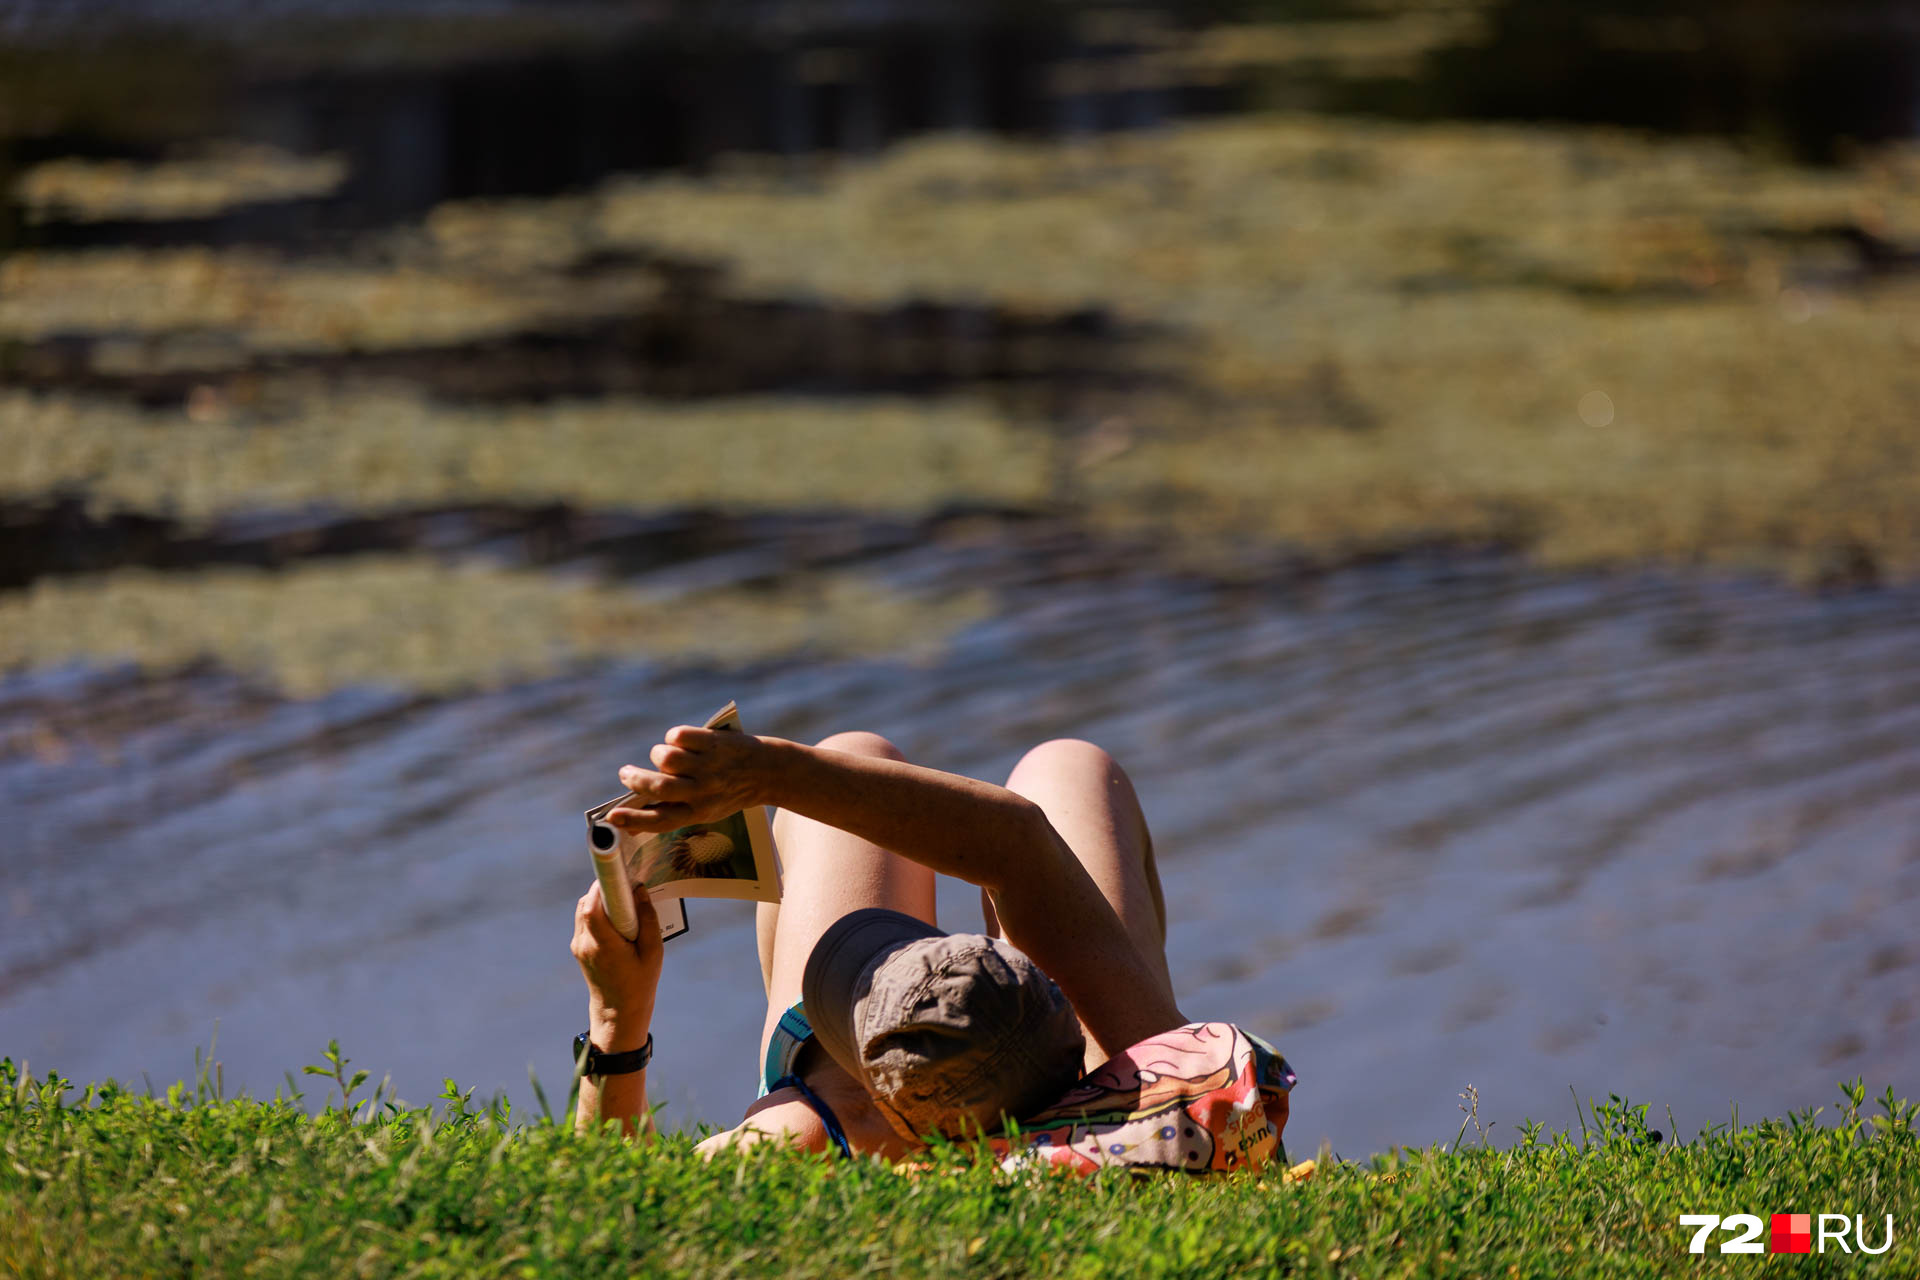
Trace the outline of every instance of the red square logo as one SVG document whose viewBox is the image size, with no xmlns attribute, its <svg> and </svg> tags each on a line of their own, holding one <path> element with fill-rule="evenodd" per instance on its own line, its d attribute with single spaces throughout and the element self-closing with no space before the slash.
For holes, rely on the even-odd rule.
<svg viewBox="0 0 1920 1280">
<path fill-rule="evenodd" d="M 1772 1214 L 1771 1219 L 1771 1233 L 1770 1250 L 1775 1253 L 1808 1253 L 1811 1249 L 1811 1214 Z"/>
</svg>

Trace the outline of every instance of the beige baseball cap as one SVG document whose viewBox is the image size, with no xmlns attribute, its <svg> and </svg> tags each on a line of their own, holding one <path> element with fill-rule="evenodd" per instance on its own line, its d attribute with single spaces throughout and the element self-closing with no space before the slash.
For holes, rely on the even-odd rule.
<svg viewBox="0 0 1920 1280">
<path fill-rule="evenodd" d="M 1081 1075 L 1085 1042 L 1077 1017 L 1056 984 L 1021 952 L 1004 941 L 977 934 L 948 934 L 908 914 L 870 907 L 840 918 L 816 943 L 803 974 L 802 1000 L 815 1035 L 826 1052 L 864 1084 L 897 1131 L 917 1139 L 937 1133 L 953 1137 L 1000 1130 L 1005 1119 L 1031 1115 L 1060 1098 Z"/>
</svg>

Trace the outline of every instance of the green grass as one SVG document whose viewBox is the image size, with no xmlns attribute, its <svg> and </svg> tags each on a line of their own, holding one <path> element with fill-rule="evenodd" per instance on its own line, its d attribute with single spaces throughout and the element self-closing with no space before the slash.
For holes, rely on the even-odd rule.
<svg viewBox="0 0 1920 1280">
<path fill-rule="evenodd" d="M 1870 1119 L 1863 1087 L 1845 1085 L 1837 1124 L 1815 1123 L 1814 1112 L 1705 1132 L 1685 1144 L 1652 1142 L 1644 1110 L 1615 1099 L 1583 1111 L 1575 1132 L 1550 1135 L 1530 1125 L 1516 1147 L 1465 1146 L 1386 1154 L 1365 1165 L 1327 1160 L 1304 1185 L 1253 1175 L 1228 1178 L 1011 1176 L 948 1151 L 922 1174 L 767 1151 L 703 1162 L 683 1134 L 643 1146 L 516 1115 L 504 1100 L 478 1108 L 450 1082 L 438 1108 L 406 1108 L 380 1090 L 346 1108 L 366 1079 L 336 1062 L 328 1107 L 313 1115 L 287 1095 L 270 1102 L 220 1098 L 217 1069 L 154 1098 L 107 1083 L 77 1091 L 54 1075 L 36 1080 L 0 1061 L 0 1276 L 184 1275 L 524 1276 L 945 1274 L 1124 1276 L 1261 1274 L 1391 1276 L 1914 1275 L 1920 1267 L 1920 1144 L 1910 1130 L 1915 1108 L 1888 1095 Z M 1896 1220 L 1894 1248 L 1884 1255 L 1689 1256 L 1680 1213 L 1846 1212 Z"/>
</svg>

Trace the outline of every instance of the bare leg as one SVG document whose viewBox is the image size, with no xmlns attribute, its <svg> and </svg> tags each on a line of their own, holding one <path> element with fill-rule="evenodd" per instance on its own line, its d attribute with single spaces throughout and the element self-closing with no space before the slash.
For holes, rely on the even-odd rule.
<svg viewBox="0 0 1920 1280">
<path fill-rule="evenodd" d="M 757 945 L 769 1003 L 760 1046 L 762 1062 L 774 1031 L 785 1011 L 799 999 L 806 962 L 820 936 L 844 914 L 866 907 L 887 907 L 935 922 L 934 872 L 838 828 L 783 810 L 776 815 L 773 830 L 782 870 L 783 903 L 759 905 L 756 916 Z M 897 1158 L 911 1149 L 874 1106 L 864 1086 L 811 1043 L 802 1050 L 793 1067 L 840 1122 L 853 1151 Z M 808 1150 L 825 1151 L 831 1144 L 820 1112 L 795 1089 L 784 1087 L 751 1104 L 740 1127 L 708 1137 L 699 1148 L 705 1153 L 767 1140 L 790 1142 Z M 840 752 L 897 760 L 904 758 L 886 739 L 870 733 L 842 733 L 823 740 L 817 746 Z"/>
<path fill-rule="evenodd" d="M 1165 953 L 1166 924 L 1164 898 L 1154 860 L 1150 833 L 1136 794 L 1126 773 L 1108 753 L 1092 743 L 1073 739 L 1058 739 L 1040 744 L 1027 753 L 1011 772 L 1005 786 L 1038 804 L 1112 906 L 1171 1004 L 1173 995 Z M 998 919 L 991 899 L 983 890 L 982 899 L 988 933 L 999 934 Z M 1089 1034 L 1087 1066 L 1093 1067 L 1105 1058 Z"/>
<path fill-rule="evenodd" d="M 761 964 L 767 989 L 768 1011 L 761 1044 L 762 1056 L 780 1016 L 800 997 L 802 977 L 808 957 L 820 936 L 839 918 L 862 907 L 889 907 L 935 923 L 934 873 L 859 837 L 787 811 L 779 812 L 772 827 L 782 866 L 783 902 L 777 907 L 762 903 L 756 919 Z M 904 758 L 885 738 L 869 733 L 842 733 L 819 742 L 821 748 L 898 760 Z"/>
</svg>

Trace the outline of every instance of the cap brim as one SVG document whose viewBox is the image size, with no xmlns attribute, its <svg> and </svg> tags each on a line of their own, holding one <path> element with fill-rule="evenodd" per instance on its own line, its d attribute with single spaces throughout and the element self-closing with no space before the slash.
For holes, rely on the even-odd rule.
<svg viewBox="0 0 1920 1280">
<path fill-rule="evenodd" d="M 865 1081 L 865 1071 L 852 1033 L 853 1011 L 863 983 L 886 957 L 901 946 L 924 939 L 947 936 L 940 929 L 906 913 L 884 908 L 863 908 L 840 918 L 819 938 L 808 959 L 802 979 L 802 1001 L 815 1037 L 830 1057 L 858 1080 Z"/>
</svg>

